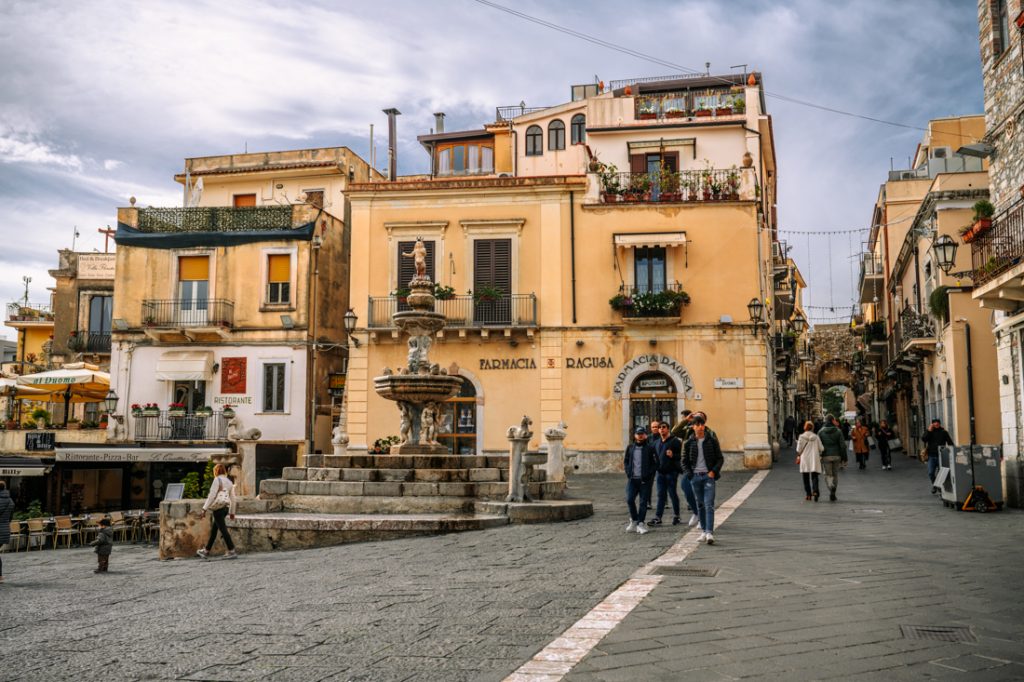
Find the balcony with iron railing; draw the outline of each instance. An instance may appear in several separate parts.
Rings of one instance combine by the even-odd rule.
[[[623,172],[607,169],[597,172],[598,191],[601,204],[626,204],[696,202],[712,202],[750,200],[756,199],[756,185],[752,169],[704,169],[673,172],[666,170],[643,172]]]
[[[111,334],[108,332],[104,333],[94,332],[79,331],[77,332],[72,332],[68,339],[67,348],[69,351],[81,353],[110,353],[111,349]]]
[[[227,441],[227,417],[220,411],[204,414],[163,411],[145,414],[133,415],[133,426],[132,435],[134,440],[142,442],[176,442]]]
[[[683,307],[689,304],[690,298],[678,281],[661,285],[621,285],[618,294],[608,301],[612,308],[620,312],[624,321],[647,320],[659,317],[667,322],[674,320],[678,321]]]
[[[735,93],[727,89],[707,91],[682,91],[634,96],[634,113],[636,120],[663,120],[667,119],[699,121],[703,119],[739,116],[744,115],[746,110],[746,99],[742,92]]]
[[[434,311],[445,315],[447,329],[500,328],[536,328],[538,318],[536,294],[504,294],[492,297],[488,296],[459,295],[435,299]],[[393,314],[410,309],[402,296],[369,297],[368,329],[394,329]]]
[[[499,123],[512,121],[514,118],[528,114],[544,110],[551,107],[526,107],[524,103],[520,105],[504,106],[496,107],[496,116],[495,120]]]
[[[7,304],[7,312],[6,321],[8,326],[16,327],[18,326],[38,324],[52,324],[54,320],[54,316],[50,304],[30,304],[15,302]]]
[[[860,259],[860,270],[859,279],[860,303],[864,304],[873,302],[881,297],[884,289],[884,270],[881,258],[871,253],[862,253]]]
[[[234,324],[234,305],[232,301],[221,299],[166,299],[162,300],[146,300],[142,302],[141,318],[143,327],[158,329],[205,328],[213,327],[220,328],[231,328]]]
[[[919,312],[910,306],[900,312],[898,328],[899,333],[897,350],[902,352],[911,348],[926,350],[935,346],[936,342],[934,321],[929,315]]]
[[[993,217],[991,227],[971,242],[973,278],[976,287],[989,282],[1024,262],[1024,199],[1022,199]]]

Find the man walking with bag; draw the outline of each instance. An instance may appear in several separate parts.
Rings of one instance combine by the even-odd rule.
[[[837,501],[836,495],[840,468],[848,459],[845,439],[838,425],[838,420],[833,416],[829,416],[826,425],[817,433],[824,449],[821,458],[826,484],[830,492],[829,501]]]
[[[940,419],[936,418],[932,420],[929,428],[925,433],[922,439],[927,453],[928,475],[932,485],[931,490],[932,494],[938,493],[938,489],[934,484],[939,466],[938,449],[940,446],[947,445],[952,446],[954,443],[947,431],[943,428]]]

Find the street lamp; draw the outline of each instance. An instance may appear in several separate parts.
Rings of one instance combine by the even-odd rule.
[[[347,336],[352,342],[355,347],[359,347],[359,341],[353,335],[356,328],[358,320],[357,316],[351,308],[345,314],[343,318],[344,328]]]
[[[798,313],[791,321],[792,326],[797,335],[801,335],[806,328],[807,323],[805,319],[802,314]]]
[[[111,388],[106,396],[102,401],[107,414],[110,415],[114,414],[119,400],[119,398],[113,388]]]
[[[751,299],[747,306],[748,311],[751,322],[755,325],[755,332],[756,334],[756,329],[762,319],[762,315],[764,308],[764,304],[756,297]]]
[[[958,244],[948,235],[942,235],[933,242],[931,247],[936,259],[938,267],[945,273],[948,274],[954,265]]]

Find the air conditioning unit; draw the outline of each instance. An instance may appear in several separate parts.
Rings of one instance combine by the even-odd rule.
[[[929,158],[939,158],[944,159],[952,157],[952,148],[945,146],[940,147],[936,147],[929,149]]]

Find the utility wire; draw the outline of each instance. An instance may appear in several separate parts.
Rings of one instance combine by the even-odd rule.
[[[729,85],[735,85],[730,80],[681,65],[620,45],[553,23],[488,0],[473,0],[479,4],[498,10],[536,24],[617,52],[656,64],[688,73],[708,77]],[[864,115],[764,90],[764,95],[783,101],[836,114],[900,128],[928,132],[929,128]],[[949,133],[966,139],[977,140],[974,136],[955,133]]]

